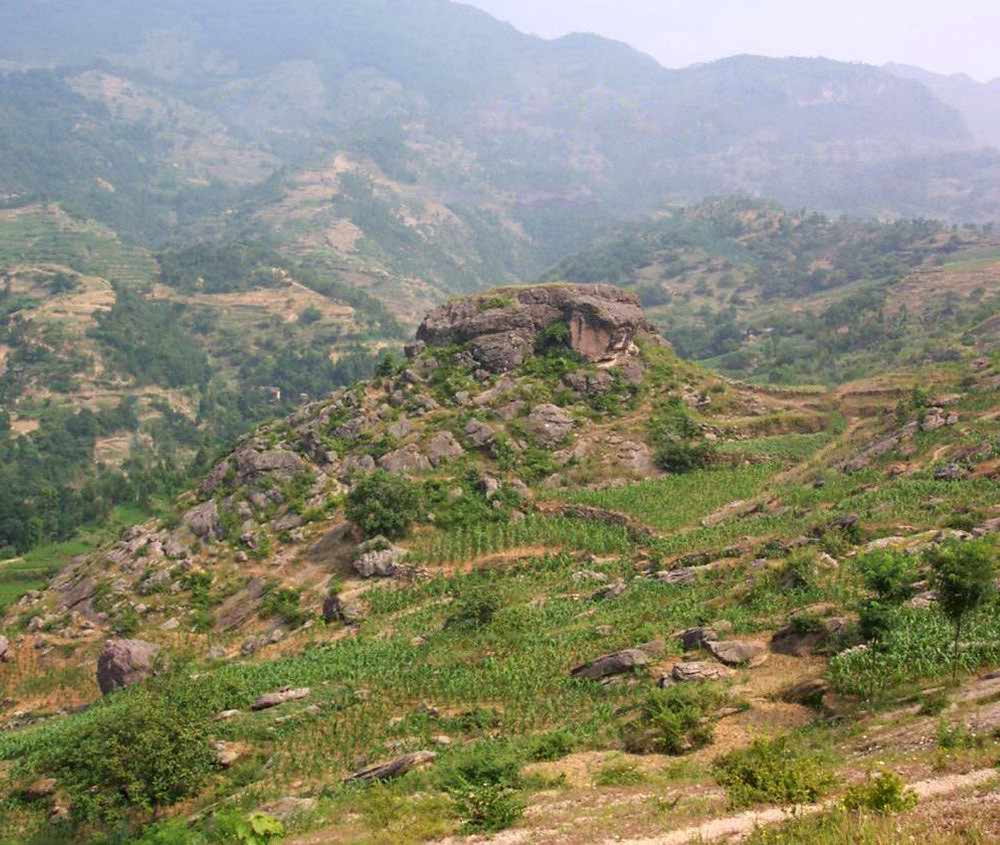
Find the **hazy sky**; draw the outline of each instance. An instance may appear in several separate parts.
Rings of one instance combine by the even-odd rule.
[[[918,65],[940,73],[964,72],[983,81],[1000,77],[1000,0],[775,0],[463,0],[515,25],[520,30],[551,38],[571,32],[593,32],[626,42],[651,55],[670,68],[741,53],[775,56],[818,56],[877,64],[893,61]]]

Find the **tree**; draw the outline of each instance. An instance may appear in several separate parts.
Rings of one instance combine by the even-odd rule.
[[[381,535],[391,539],[403,538],[419,515],[421,499],[418,487],[405,477],[393,475],[383,470],[376,470],[357,481],[347,498],[346,514],[349,519],[361,528],[367,538]]]
[[[934,584],[937,591],[941,609],[955,627],[953,654],[953,683],[957,678],[962,626],[969,614],[981,607],[995,592],[995,561],[993,549],[982,541],[961,543],[956,541],[942,545],[929,556],[934,575]]]

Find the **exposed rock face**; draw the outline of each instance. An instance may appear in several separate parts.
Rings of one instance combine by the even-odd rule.
[[[721,680],[732,676],[732,670],[718,664],[702,661],[691,661],[675,664],[669,675],[663,676],[659,682],[659,686],[664,687],[677,683]]]
[[[426,454],[432,465],[436,467],[448,461],[459,457],[464,454],[464,450],[452,433],[448,431],[440,431],[427,444],[425,448]]]
[[[767,649],[758,643],[734,640],[726,641],[709,641],[704,645],[719,661],[728,666],[736,666],[755,667],[765,663],[769,656]]]
[[[141,682],[153,673],[160,649],[157,645],[140,640],[117,639],[107,641],[97,663],[97,682],[103,694]]]
[[[353,563],[354,570],[363,578],[371,578],[375,577],[388,578],[396,575],[400,565],[406,556],[406,550],[392,544],[384,538],[380,536],[361,544],[357,550],[358,555]]]
[[[431,469],[431,463],[415,443],[384,455],[379,461],[377,465],[388,472],[401,474],[423,472]]]
[[[639,334],[653,331],[645,319],[640,303],[635,295],[610,285],[542,285],[533,287],[500,289],[480,296],[461,299],[434,310],[425,319],[417,333],[418,340],[432,346],[454,343],[469,343],[472,356],[484,368],[492,372],[505,372],[518,367],[533,350],[539,333],[554,323],[563,322],[568,325],[571,347],[590,361],[597,361],[627,350]]]
[[[195,535],[202,538],[217,537],[221,535],[221,523],[216,503],[211,500],[189,510],[183,517],[184,521]]]
[[[414,769],[429,765],[436,759],[437,753],[428,751],[420,751],[402,756],[388,762],[374,765],[355,772],[346,778],[344,782],[365,782],[390,780],[400,776]]]
[[[300,700],[308,697],[311,691],[309,688],[300,688],[296,689],[286,689],[262,695],[251,705],[251,710],[258,711],[271,708],[292,701]]]

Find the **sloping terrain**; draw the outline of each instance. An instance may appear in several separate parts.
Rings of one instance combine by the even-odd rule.
[[[464,842],[502,829],[495,842],[693,842],[705,824],[757,806],[761,823],[786,818],[768,807],[835,802],[763,842],[838,841],[879,833],[880,841],[946,843],[959,827],[988,841],[995,832],[996,679],[981,673],[1000,664],[995,598],[966,622],[957,687],[947,687],[952,631],[927,580],[940,554],[994,552],[1000,509],[997,475],[997,371],[979,358],[825,389],[755,388],[728,381],[685,362],[655,339],[635,299],[613,286],[556,286],[501,289],[436,309],[423,323],[406,362],[387,360],[376,376],[255,431],[178,502],[177,516],[136,526],[98,552],[78,558],[42,591],[26,595],[6,616],[5,730],[0,736],[7,795],[0,829],[8,841],[99,841],[99,831],[125,819],[142,828],[144,801],[172,815],[139,841],[237,841],[234,824],[283,822],[293,842]],[[904,573],[873,634],[871,572]],[[874,809],[885,793],[905,811],[890,824],[838,808],[843,797]],[[895,780],[866,782],[870,771],[893,772],[921,795],[915,809]]]

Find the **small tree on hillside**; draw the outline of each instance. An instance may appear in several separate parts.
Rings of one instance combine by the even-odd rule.
[[[932,553],[930,560],[934,574],[934,583],[942,610],[955,627],[953,654],[953,683],[957,678],[961,635],[963,624],[968,616],[994,595],[996,570],[994,552],[990,546],[980,541],[963,543],[955,542],[944,545]]]
[[[414,483],[401,476],[393,475],[383,470],[376,470],[357,481],[346,499],[346,516],[361,528],[367,538],[382,535],[390,539],[399,539],[407,534],[413,522],[419,516],[421,501],[420,489]]]

